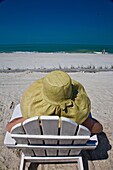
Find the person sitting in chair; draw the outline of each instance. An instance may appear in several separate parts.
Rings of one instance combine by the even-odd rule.
[[[74,121],[79,124],[83,125],[88,128],[91,132],[92,133],[98,133],[102,132],[103,128],[102,126],[96,119],[92,118],[91,113],[91,103],[89,97],[88,97],[84,88],[80,83],[76,81],[71,79],[69,75],[63,71],[57,70],[58,71],[53,71],[47,74],[45,77],[38,80],[32,83],[26,90],[23,94],[22,97],[20,104],[21,116],[18,118],[16,118],[8,123],[6,127],[6,131],[10,131],[12,127],[13,126],[18,123],[22,122],[26,119],[34,116],[49,115],[54,115],[66,117]]]

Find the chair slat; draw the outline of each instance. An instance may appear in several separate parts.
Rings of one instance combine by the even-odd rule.
[[[90,136],[91,134],[89,130],[87,130],[89,129],[84,126],[80,125],[79,126],[77,133],[77,136]],[[87,139],[83,139],[85,140],[80,140],[76,141],[76,144],[79,144],[77,143],[81,144],[85,144],[87,141]],[[75,143],[75,142],[74,141],[74,143]]]
[[[19,124],[14,125],[11,130],[11,134],[25,134],[25,132],[23,128],[21,123],[17,123]],[[27,143],[28,145],[28,140],[27,139],[15,138],[15,139],[18,144],[21,143],[26,144]]]
[[[82,136],[80,135],[86,136],[90,136],[91,134],[91,133],[88,128],[84,127],[86,126],[79,125],[79,126],[78,130],[77,135]]]
[[[91,133],[90,132],[87,128],[81,125],[80,124],[77,132],[77,136],[90,136]],[[72,144],[85,144],[87,141],[87,139],[83,139],[81,140],[74,140],[74,143]],[[70,155],[78,155],[81,151],[81,149],[77,149],[75,150],[71,150]]]
[[[38,116],[34,117],[28,119],[23,122],[23,126],[26,133],[26,134],[37,135],[41,135],[40,122],[39,124]],[[45,156],[45,152],[44,149],[33,149],[33,153],[34,152],[36,156]],[[38,145],[43,144],[43,140],[39,139],[40,140],[34,139],[29,139],[29,143],[32,144],[37,144]]]
[[[40,127],[37,115],[36,117],[30,118],[24,121],[23,124],[24,129],[26,133],[26,134],[33,135],[41,135]],[[37,143],[42,144],[42,141],[38,141],[34,139],[29,139],[29,142],[32,144],[37,144],[35,143],[39,144]]]
[[[22,117],[22,113],[20,108],[20,104],[16,105],[16,107],[14,109],[13,113],[9,122],[10,122],[16,118]]]
[[[24,128],[23,127],[21,123],[20,123],[16,124],[16,125],[12,127],[11,132],[11,134],[25,134]],[[18,138],[14,138],[17,144],[27,144],[30,142],[26,139]],[[25,154],[29,156],[29,155],[33,155],[32,150],[29,149],[29,150],[25,148],[26,149],[23,148],[22,150]]]
[[[74,136],[77,128],[77,123],[76,123],[65,117],[61,117],[61,124],[60,135],[67,136]],[[58,153],[61,157],[63,155],[67,156],[69,154],[69,150],[67,149],[60,149]],[[59,142],[59,146],[60,145],[72,144],[72,140],[60,140]]]
[[[57,116],[41,116],[40,118],[42,126],[42,130],[44,135],[58,135],[58,123],[59,117]],[[57,154],[57,150],[54,150],[54,152],[51,148],[46,150],[47,156],[56,156]],[[45,140],[45,142],[44,140],[45,144],[57,144],[57,140]]]

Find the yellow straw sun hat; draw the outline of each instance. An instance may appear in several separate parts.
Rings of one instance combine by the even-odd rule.
[[[91,106],[90,101],[87,95],[83,86],[79,83],[71,79],[69,75],[63,71],[57,70],[58,71],[53,71],[47,74],[45,77],[38,80],[31,84],[28,88],[23,94],[20,105],[23,117],[25,118],[29,118],[38,115],[36,116],[47,115],[55,115],[67,117],[71,119],[79,124],[83,123],[87,118],[89,114]]]

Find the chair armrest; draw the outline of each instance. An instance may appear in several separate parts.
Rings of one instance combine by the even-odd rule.
[[[13,147],[15,145],[16,141],[12,138],[10,133],[8,132],[7,131],[4,139],[4,145],[6,145],[8,147]]]
[[[96,148],[98,144],[98,140],[97,135],[92,135],[94,136],[91,136],[89,141],[87,141],[87,145],[95,145]]]

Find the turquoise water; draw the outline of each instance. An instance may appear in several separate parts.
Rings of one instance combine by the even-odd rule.
[[[113,45],[90,45],[74,44],[18,44],[14,45],[0,45],[0,53],[4,52],[8,53],[9,52],[60,52],[75,53],[73,52],[80,53],[78,52],[83,53],[87,53],[102,52],[102,51],[104,48],[107,53],[113,53]]]

